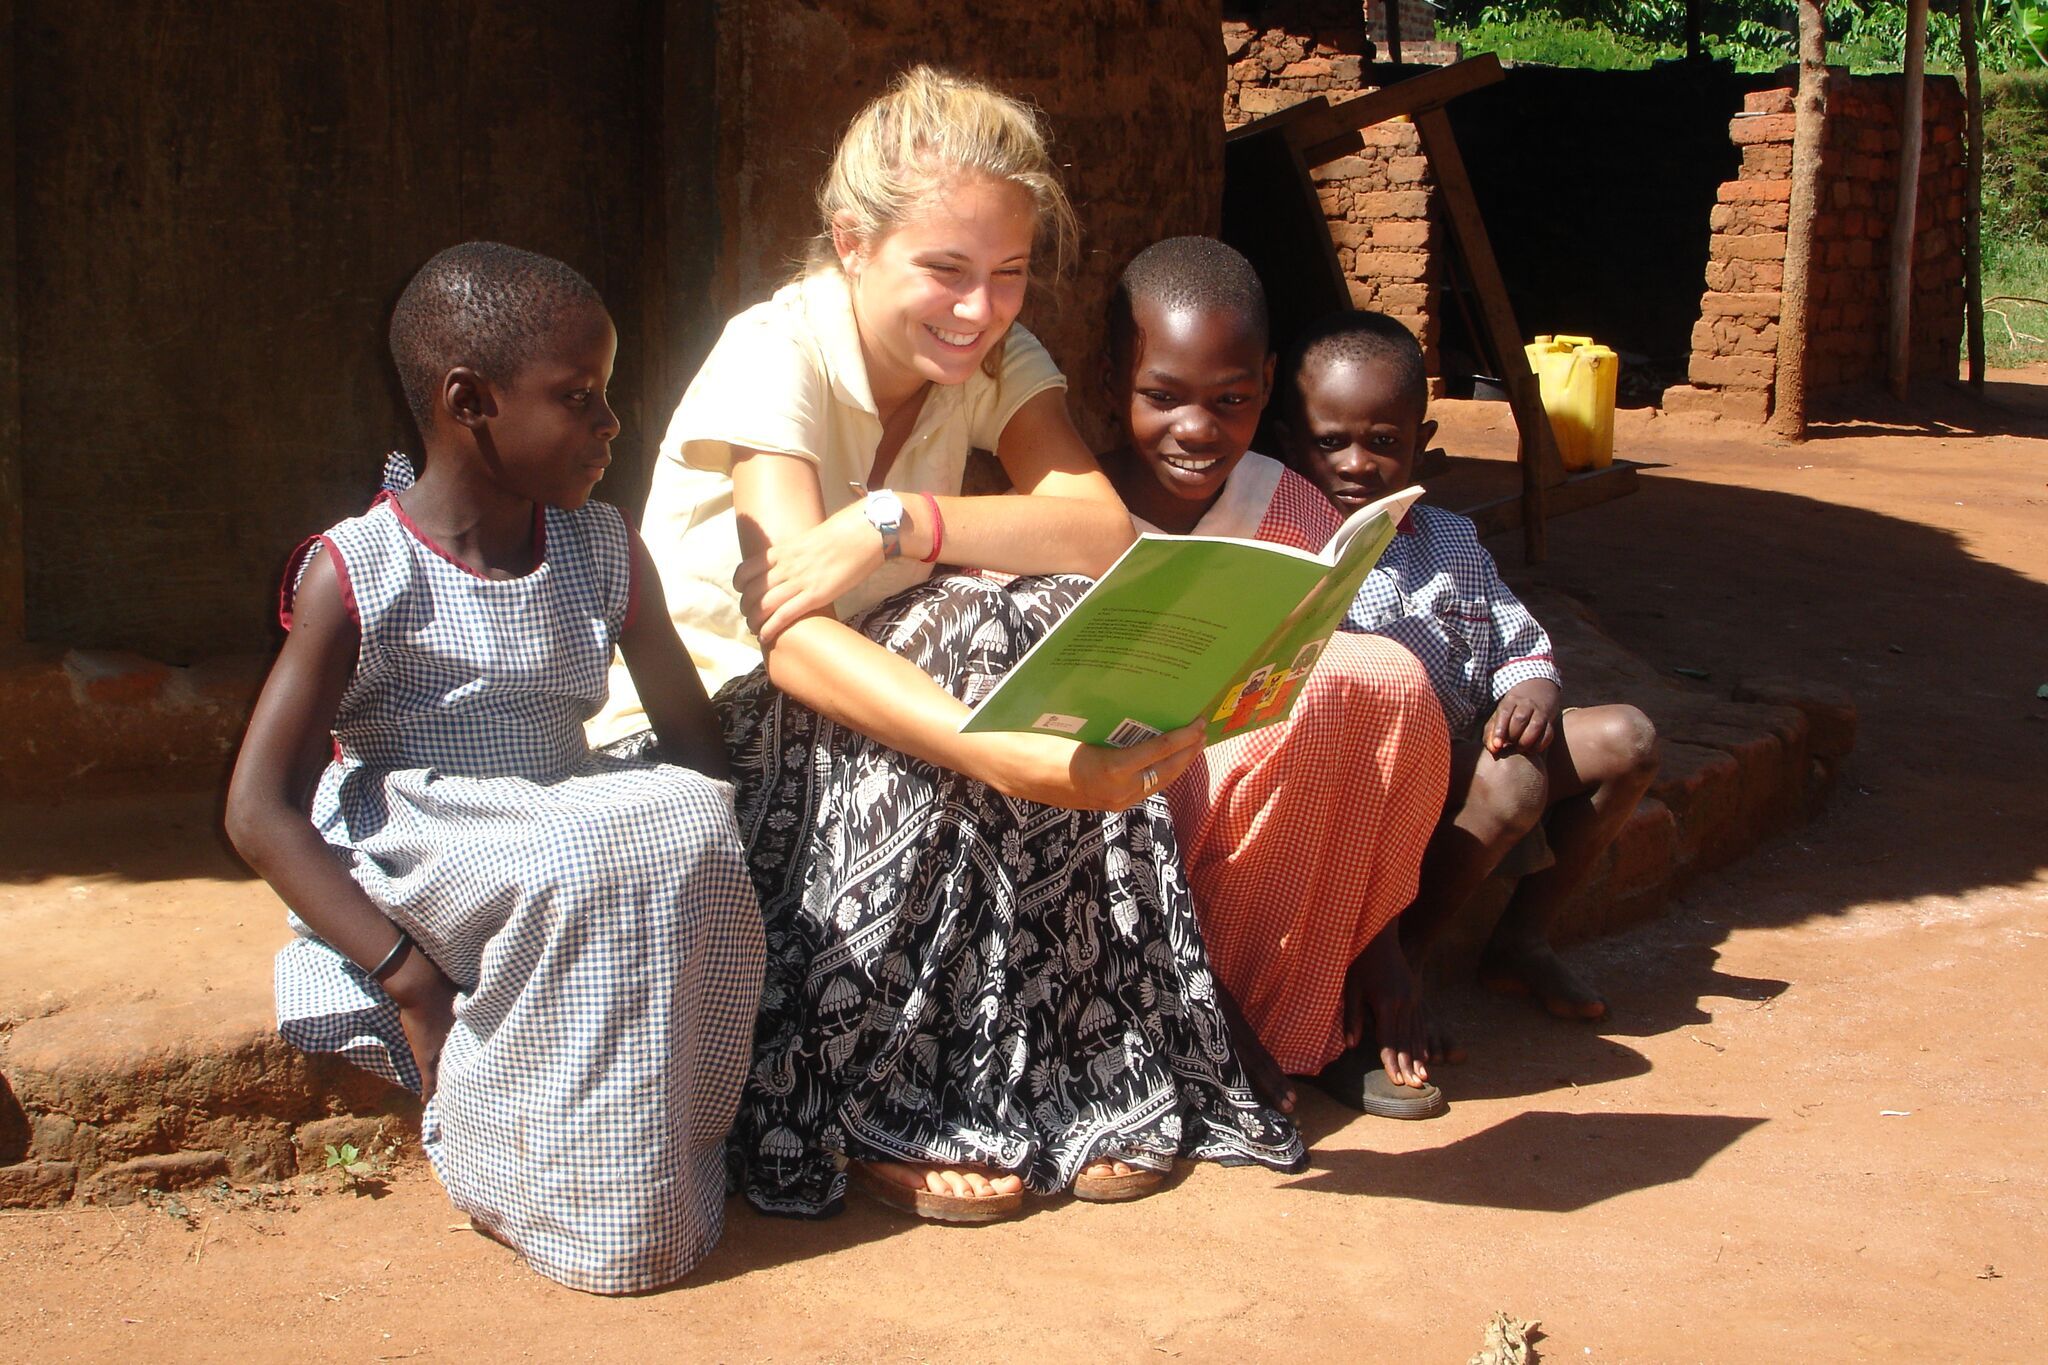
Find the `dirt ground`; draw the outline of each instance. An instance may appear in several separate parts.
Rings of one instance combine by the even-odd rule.
[[[557,1289],[465,1230],[422,1165],[401,1164],[381,1194],[349,1197],[312,1180],[276,1196],[184,1194],[176,1204],[0,1214],[0,1355],[18,1359],[308,1357],[367,1360],[653,1354],[712,1359],[1039,1358],[1465,1361],[1496,1309],[1541,1321],[1545,1360],[2039,1359],[2048,1276],[2048,802],[2048,699],[2048,367],[1999,377],[1993,407],[1951,398],[1826,425],[1803,447],[1776,446],[1747,428],[1624,412],[1621,453],[1655,464],[1639,495],[1554,522],[1549,563],[1509,573],[1578,595],[1626,647],[1713,690],[1753,675],[1793,675],[1846,688],[1861,710],[1860,743],[1824,818],[1688,892],[1662,921],[1570,953],[1611,995],[1615,1017],[1599,1029],[1569,1026],[1475,994],[1448,1001],[1474,1058],[1448,1075],[1449,1115],[1414,1125],[1354,1118],[1311,1096],[1304,1121],[1315,1151],[1305,1174],[1194,1168],[1159,1197],[1121,1208],[1050,1201],[1021,1222],[973,1231],[922,1226],[862,1201],[823,1225],[766,1220],[735,1202],[725,1241],[690,1282],[666,1293],[608,1302]],[[75,944],[80,971],[205,972],[212,934],[282,936],[266,891],[228,871],[202,833],[203,814],[90,833],[10,856],[0,893],[117,898],[124,911]],[[1445,404],[1446,444],[1458,454],[1511,449],[1505,408]]]

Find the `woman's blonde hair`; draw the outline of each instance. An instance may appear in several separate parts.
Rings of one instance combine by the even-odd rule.
[[[920,65],[907,71],[852,119],[817,195],[822,230],[810,249],[810,267],[838,267],[833,238],[834,223],[845,221],[854,236],[869,244],[918,214],[961,174],[972,172],[1017,185],[1029,193],[1036,209],[1033,273],[1056,278],[1072,267],[1080,234],[1075,214],[1059,180],[1041,113],[979,81]]]

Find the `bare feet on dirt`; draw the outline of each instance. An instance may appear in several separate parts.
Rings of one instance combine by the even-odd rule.
[[[1428,1064],[1463,1061],[1465,1056],[1424,1003],[1421,985],[1400,944],[1397,922],[1384,928],[1353,962],[1344,985],[1344,1027],[1346,1044],[1353,1047],[1370,1038],[1376,1042],[1382,1068],[1395,1083],[1418,1088],[1428,1082]]]
[[[1554,1017],[1592,1022],[1605,1019],[1609,1013],[1606,999],[1572,973],[1547,942],[1529,944],[1489,944],[1477,969],[1480,982],[1500,995],[1533,996]]]

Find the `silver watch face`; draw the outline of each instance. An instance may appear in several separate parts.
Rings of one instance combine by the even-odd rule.
[[[901,554],[900,537],[904,511],[900,498],[890,490],[882,489],[868,493],[863,504],[863,514],[879,533],[883,543],[884,558],[892,560]]]
[[[904,514],[903,504],[898,496],[889,490],[876,490],[868,494],[864,506],[865,516],[877,529],[889,533],[899,532]]]

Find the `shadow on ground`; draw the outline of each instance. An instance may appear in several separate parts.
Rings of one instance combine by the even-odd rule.
[[[1683,465],[1643,478],[1641,493],[1555,522],[1547,562],[1529,570],[1506,537],[1493,543],[1512,583],[1560,590],[1586,604],[1608,636],[1681,685],[1724,695],[1749,677],[1790,676],[1842,689],[1858,705],[1858,741],[1822,818],[1778,848],[1825,873],[1801,878],[1799,894],[1761,896],[1743,908],[1744,923],[1780,923],[1862,904],[2028,883],[2048,865],[2048,804],[2040,796],[2039,775],[2048,759],[2048,701],[2035,696],[2048,677],[2041,630],[2048,621],[2048,585],[1982,556],[2032,543],[2048,520],[2048,452],[2032,443],[1989,446],[2010,463],[1991,465],[1973,447],[1970,466],[1941,470],[1956,449],[1919,438],[1908,447],[1928,462],[1906,467],[1885,455],[1830,466],[1817,446],[1770,452],[1811,471],[1816,497],[1688,479]],[[1865,501],[1879,485],[1924,507],[1924,520],[1906,520],[1827,500],[1828,489]],[[1942,522],[1963,496],[1998,519],[1969,544]]]
[[[136,883],[187,879],[248,880],[254,876],[229,845],[222,824],[224,792],[174,791],[162,794],[109,797],[71,803],[54,802],[40,806],[0,805],[0,825],[7,833],[0,841],[0,884],[30,884],[58,876],[96,877]]]
[[[1427,1202],[1558,1213],[1572,1212],[1623,1194],[1690,1178],[1708,1161],[1766,1120],[1762,1118],[1697,1114],[1570,1113],[1532,1110],[1437,1148],[1400,1153],[1361,1151],[1316,1151],[1312,1172],[1293,1183],[1296,1189],[1364,1196],[1405,1198]]]

